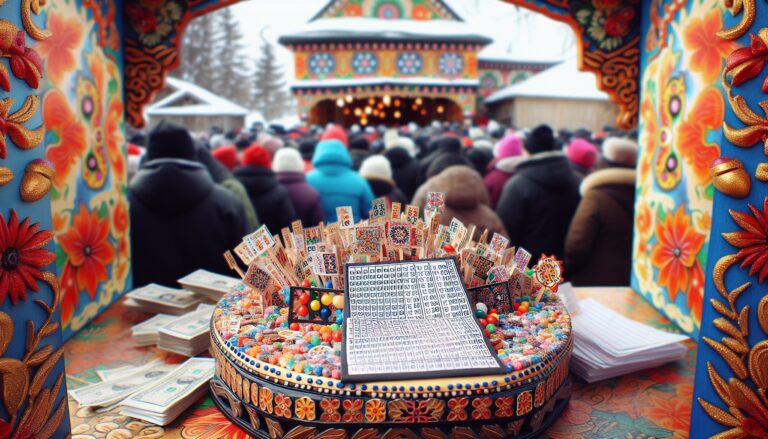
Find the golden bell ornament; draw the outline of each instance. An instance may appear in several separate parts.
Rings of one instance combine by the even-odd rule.
[[[737,198],[744,198],[749,194],[751,185],[750,177],[741,161],[737,159],[726,157],[720,157],[712,162],[710,172],[715,188],[722,193],[729,196]]]
[[[24,202],[34,202],[39,200],[45,196],[52,188],[52,181],[55,171],[53,164],[49,161],[44,159],[35,159],[30,162],[25,169],[25,173],[22,179],[20,190],[20,196]]]

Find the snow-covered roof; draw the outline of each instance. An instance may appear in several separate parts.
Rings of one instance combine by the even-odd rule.
[[[406,41],[455,42],[482,44],[490,44],[493,40],[485,35],[477,32],[475,28],[464,22],[441,20],[422,21],[416,20],[385,20],[372,18],[354,17],[345,17],[341,18],[322,18],[303,25],[294,32],[282,35],[278,41],[282,44],[298,44],[314,42],[323,42],[338,41],[349,42],[379,40],[395,41],[400,40]]]
[[[166,85],[174,90],[171,94],[147,107],[145,113],[149,116],[174,116],[200,115],[245,116],[249,114],[249,110],[233,102],[219,96],[195,84],[177,78],[166,77]],[[173,105],[183,98],[189,98],[198,103],[187,105]]]
[[[479,61],[484,62],[514,63],[517,64],[554,64],[562,61],[562,58],[556,58],[544,56],[538,56],[529,54],[525,56],[519,56],[506,45],[497,43],[494,43],[482,49],[478,55]]]
[[[485,99],[485,103],[492,103],[515,97],[536,97],[560,99],[609,100],[608,95],[597,88],[597,79],[593,73],[578,71],[576,59],[572,58],[564,61],[523,81],[498,91]]]
[[[386,77],[370,77],[369,78],[343,79],[305,80],[296,80],[291,83],[291,87],[295,89],[308,88],[337,88],[363,86],[404,85],[444,86],[455,87],[475,87],[479,85],[478,79],[451,79],[427,77],[406,77],[402,78]]]

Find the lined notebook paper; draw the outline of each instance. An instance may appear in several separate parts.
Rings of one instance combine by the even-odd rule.
[[[579,302],[580,313],[572,318],[574,338],[574,349],[571,367],[573,371],[589,382],[593,382],[631,373],[640,370],[659,366],[669,362],[676,361],[684,357],[688,349],[683,343],[689,336],[665,332],[625,317],[609,309],[593,299],[586,299]]]

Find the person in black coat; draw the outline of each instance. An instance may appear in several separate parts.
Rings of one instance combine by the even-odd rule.
[[[371,156],[370,146],[371,147],[370,142],[363,135],[358,135],[351,140],[349,144],[349,153],[352,159],[353,164],[352,164],[354,171],[359,171],[361,165],[364,160]]]
[[[247,232],[243,206],[230,192],[214,183],[207,169],[195,160],[195,146],[191,137],[185,128],[162,120],[149,135],[147,161],[137,173],[129,187],[132,261],[134,286],[139,287],[153,282],[169,286],[177,286],[176,280],[198,269],[204,269],[228,275],[229,269],[222,255],[226,250],[234,248]]]
[[[235,178],[241,182],[246,189],[261,223],[266,225],[272,234],[278,234],[283,227],[290,227],[291,222],[299,218],[293,205],[289,194],[286,188],[280,184],[271,168],[271,157],[269,152],[264,148],[258,145],[252,145],[245,150],[241,160],[243,165],[234,171]]]
[[[541,254],[554,255],[562,260],[566,235],[572,218],[578,206],[580,199],[579,188],[580,180],[574,173],[567,158],[562,152],[551,128],[545,125],[541,125],[533,130],[523,144],[532,157],[518,165],[515,175],[507,181],[503,189],[496,209],[508,232],[511,245],[524,247],[537,259]]]
[[[434,149],[425,157],[420,162],[420,176],[422,181],[427,180],[427,172],[431,164],[439,157],[445,154],[450,154],[463,157],[462,152],[462,146],[460,141],[457,137],[451,136],[446,136],[436,140],[432,146]]]
[[[415,147],[414,143],[411,139],[404,137],[400,137],[387,146],[384,155],[390,163],[392,170],[392,178],[408,200],[412,199],[416,191],[422,182],[420,176],[420,169],[419,162],[412,156],[415,152]]]

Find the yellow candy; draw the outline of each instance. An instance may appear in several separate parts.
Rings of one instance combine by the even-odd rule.
[[[310,304],[310,306],[311,310],[315,311],[319,311],[321,308],[321,306],[320,301],[316,300],[313,300]]]
[[[333,296],[330,294],[327,293],[322,296],[321,301],[322,305],[327,306],[329,306],[333,301]]]
[[[343,295],[335,295],[332,300],[333,306],[337,309],[343,309],[344,307],[344,299]]]

